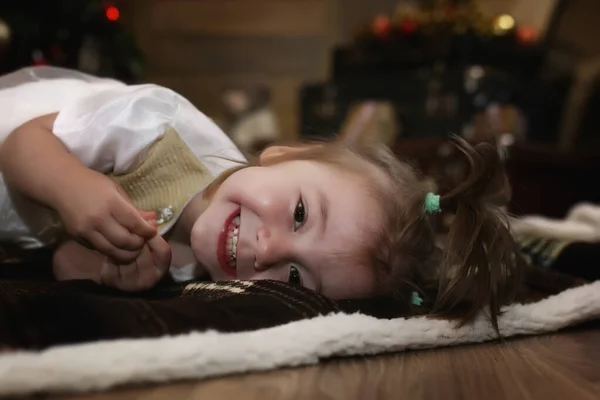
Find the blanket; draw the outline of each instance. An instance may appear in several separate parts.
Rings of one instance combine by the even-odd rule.
[[[178,379],[205,378],[228,374],[312,364],[332,357],[366,355],[494,340],[497,336],[483,312],[469,325],[457,328],[454,322],[434,319],[427,316],[431,303],[426,299],[421,305],[401,306],[384,298],[338,301],[334,302],[309,290],[274,281],[190,282],[184,284],[166,280],[152,290],[142,293],[124,293],[86,281],[54,282],[49,272],[49,255],[42,253],[19,258],[12,258],[0,263],[0,396],[104,390],[118,385],[173,381]],[[600,281],[592,282],[560,273],[548,268],[532,266],[528,271],[527,284],[516,303],[505,307],[499,321],[501,337],[537,334],[553,331],[600,316]]]

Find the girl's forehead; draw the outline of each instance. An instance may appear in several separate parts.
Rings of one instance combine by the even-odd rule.
[[[349,183],[357,181],[346,181],[342,180],[328,185],[317,186],[314,198],[309,199],[312,203],[313,209],[309,209],[309,214],[320,219],[323,226],[323,235],[315,244],[326,256],[327,264],[358,264],[366,262],[365,255],[368,247],[373,243],[376,233],[381,231],[383,227],[383,210],[379,201],[363,185]]]

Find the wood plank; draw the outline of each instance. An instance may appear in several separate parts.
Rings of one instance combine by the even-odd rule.
[[[156,37],[152,46],[144,49],[147,57],[149,73],[154,74],[174,73],[199,75],[220,73],[231,74],[237,73],[274,75],[283,74],[299,75],[320,78],[326,74],[324,67],[327,63],[323,62],[329,55],[327,44],[319,38],[303,37],[269,37],[249,37],[227,38],[210,36],[180,38],[176,40],[166,37]]]
[[[328,7],[327,0],[312,0],[292,1],[270,0],[207,0],[203,1],[191,0],[159,0],[154,4],[151,25],[154,30],[163,33],[185,33],[236,36],[240,35],[249,36],[321,36],[326,34],[328,30],[327,15]]]
[[[263,84],[269,86],[271,93],[271,103],[275,105],[286,107],[294,107],[297,103],[297,96],[299,88],[306,80],[300,76],[291,76],[269,77],[259,74],[216,74],[208,76],[198,76],[190,77],[170,75],[152,75],[147,77],[147,81],[154,83],[173,89],[187,98],[195,104],[208,103],[215,104],[221,101],[220,97],[224,90],[233,87],[251,87],[255,85]]]
[[[127,13],[131,13],[131,16],[126,21],[124,26],[133,34],[136,42],[140,49],[146,49],[152,47],[151,32],[148,22],[151,18],[152,11],[155,0],[130,0],[128,3],[128,8],[129,12],[126,10]]]

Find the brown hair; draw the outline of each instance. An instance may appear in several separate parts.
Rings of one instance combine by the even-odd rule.
[[[391,206],[389,233],[383,240],[388,252],[390,281],[396,290],[402,290],[403,286],[414,286],[432,300],[431,309],[434,316],[456,319],[463,325],[473,319],[484,307],[488,308],[490,318],[494,327],[498,332],[497,318],[501,307],[514,299],[523,281],[525,271],[522,257],[510,232],[508,216],[502,209],[510,201],[511,190],[498,149],[490,143],[480,143],[474,146],[455,136],[452,141],[468,163],[468,175],[464,181],[441,196],[440,205],[441,210],[453,214],[453,220],[441,251],[436,245],[435,218],[425,212],[424,205],[425,195],[432,190],[430,184],[418,179],[412,181],[408,193]]]
[[[497,331],[497,318],[501,306],[511,300],[519,286],[523,271],[516,245],[509,230],[507,217],[501,208],[510,198],[510,189],[497,148],[484,142],[473,147],[460,138],[453,138],[453,142],[465,157],[470,167],[470,173],[463,183],[444,194],[440,201],[441,210],[455,214],[442,252],[436,243],[435,216],[425,213],[424,204],[427,193],[435,190],[435,186],[408,163],[401,160],[384,145],[359,141],[349,143],[343,140],[298,146],[298,150],[270,159],[269,164],[292,160],[317,160],[365,175],[365,162],[375,167],[382,179],[372,179],[374,192],[382,207],[385,218],[384,226],[368,244],[367,256],[374,269],[378,291],[406,303],[410,303],[414,289],[419,291],[430,305],[434,316],[456,319],[462,324],[469,322],[484,306],[489,307],[491,320]],[[221,183],[236,171],[246,166],[238,166],[218,177],[208,188],[205,195],[212,196]]]

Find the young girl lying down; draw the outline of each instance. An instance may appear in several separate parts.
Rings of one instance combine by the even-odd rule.
[[[434,310],[439,316],[457,317],[464,323],[484,306],[489,306],[494,323],[499,308],[516,289],[519,275],[517,251],[500,208],[507,200],[508,186],[496,149],[486,145],[471,146],[457,139],[456,143],[473,167],[467,180],[441,197],[412,168],[381,145],[338,142],[268,148],[249,166],[225,134],[187,100],[171,90],[152,84],[131,86],[62,69],[39,67],[22,70],[0,78],[0,107],[7,117],[0,121],[0,167],[3,175],[0,187],[0,241],[9,241],[25,248],[54,246],[53,272],[58,280],[87,279],[128,291],[150,289],[168,272],[178,281],[206,275],[213,280],[279,280],[306,287],[335,300],[390,294],[408,302],[413,290],[437,293]],[[443,253],[437,249],[433,216],[442,209],[456,213]]]

